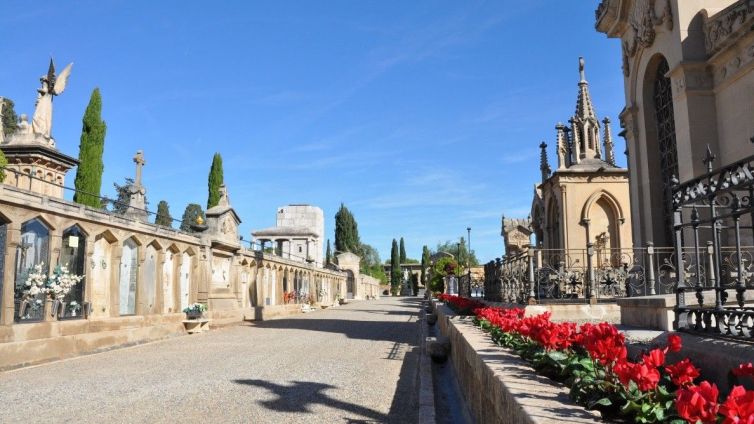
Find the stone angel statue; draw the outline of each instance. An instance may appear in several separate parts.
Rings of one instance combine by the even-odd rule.
[[[47,75],[40,77],[41,87],[37,90],[38,94],[36,104],[36,108],[32,120],[32,131],[35,136],[41,136],[50,143],[54,143],[51,136],[52,114],[52,103],[53,97],[62,94],[66,86],[68,77],[69,77],[73,63],[65,67],[59,74],[55,75],[55,68],[53,60],[51,59]]]

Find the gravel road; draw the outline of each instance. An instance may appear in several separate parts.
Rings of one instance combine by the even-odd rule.
[[[0,373],[0,422],[85,423],[155,423],[188,422],[239,423],[371,423],[375,422],[412,423],[417,421],[417,393],[418,333],[416,319],[420,303],[418,298],[385,298],[378,300],[353,302],[347,305],[280,320],[250,323],[196,335],[178,337],[163,341],[17,370]]]

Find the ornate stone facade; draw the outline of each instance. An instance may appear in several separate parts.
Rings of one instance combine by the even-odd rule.
[[[704,174],[706,170],[704,160],[708,144],[717,157],[713,167],[723,166],[754,153],[754,148],[749,141],[754,135],[754,122],[745,115],[752,105],[754,80],[754,3],[750,0],[643,0],[603,0],[597,9],[596,29],[611,38],[619,38],[623,47],[626,107],[621,114],[621,126],[628,145],[634,244],[641,245],[651,242],[659,246],[672,246],[669,221],[670,189],[673,180],[685,181]]]

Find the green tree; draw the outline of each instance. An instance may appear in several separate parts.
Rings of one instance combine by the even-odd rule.
[[[5,178],[6,178],[5,169],[8,163],[7,159],[4,154],[2,150],[0,150],[0,183],[4,182]]]
[[[379,253],[375,248],[368,244],[362,244],[359,249],[360,263],[360,267],[361,273],[371,276],[381,281],[381,283],[386,283],[387,279],[384,270]]]
[[[341,203],[340,209],[335,216],[335,247],[336,251],[344,252],[359,253],[361,245],[358,232],[358,227],[355,219],[349,210]]]
[[[0,112],[2,117],[2,121],[3,135],[7,137],[13,134],[17,131],[18,125],[18,118],[14,106],[14,102],[10,99],[4,98],[0,98],[3,104],[0,108]]]
[[[414,297],[415,296],[417,296],[419,292],[419,276],[416,274],[411,273],[411,284]]]
[[[432,269],[429,287],[433,292],[440,293],[444,291],[444,278],[449,275],[455,274],[458,270],[458,264],[453,258],[445,257],[437,261]]]
[[[134,183],[133,179],[126,176],[124,185],[120,185],[116,183],[113,183],[117,196],[116,200],[105,198],[101,203],[105,205],[111,202],[112,206],[112,212],[116,214],[123,215],[127,212],[130,199],[131,187]],[[144,195],[145,208],[148,204],[147,197]]]
[[[101,117],[102,103],[99,88],[94,88],[82,120],[83,124],[79,148],[79,162],[74,183],[76,191],[73,198],[74,202],[93,207],[101,207],[101,202],[100,196],[102,176],[104,170],[103,155],[106,130],[106,124]]]
[[[422,285],[427,285],[427,271],[430,265],[431,261],[431,256],[429,248],[425,244],[422,250],[421,269],[422,267],[421,274],[421,281]]]
[[[326,254],[325,263],[326,265],[330,265],[332,256],[330,240],[328,238],[327,240]]]
[[[196,220],[198,216],[201,216],[203,221],[207,219],[200,205],[193,203],[187,205],[183,214],[181,223],[180,230],[186,232],[194,232],[190,225],[196,224]]]
[[[405,245],[403,237],[401,237],[400,240],[400,247],[399,254],[401,264],[406,263],[407,256],[406,255]]]
[[[443,243],[438,243],[436,250],[436,252],[444,252],[452,254],[461,265],[465,267],[467,263],[467,258],[470,259],[470,266],[479,266],[479,263],[473,250],[469,252],[466,246],[465,240],[462,236],[459,242],[447,241]]]
[[[172,227],[172,223],[173,219],[169,211],[169,205],[165,200],[161,200],[158,204],[157,210],[157,214],[155,220],[155,224],[166,227]]]
[[[390,269],[391,271],[390,275],[391,281],[391,290],[393,295],[397,295],[400,290],[401,280],[400,255],[397,241],[394,239],[392,240]]]
[[[220,187],[223,183],[224,178],[223,173],[222,156],[218,153],[214,153],[213,159],[208,178],[208,193],[207,210],[217,205],[220,199]]]

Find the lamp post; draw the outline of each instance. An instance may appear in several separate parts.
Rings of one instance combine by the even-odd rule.
[[[471,244],[470,235],[471,227],[467,227],[468,250],[467,255],[467,265],[468,279],[469,291],[469,295],[471,295],[471,275],[470,262],[471,248]]]

